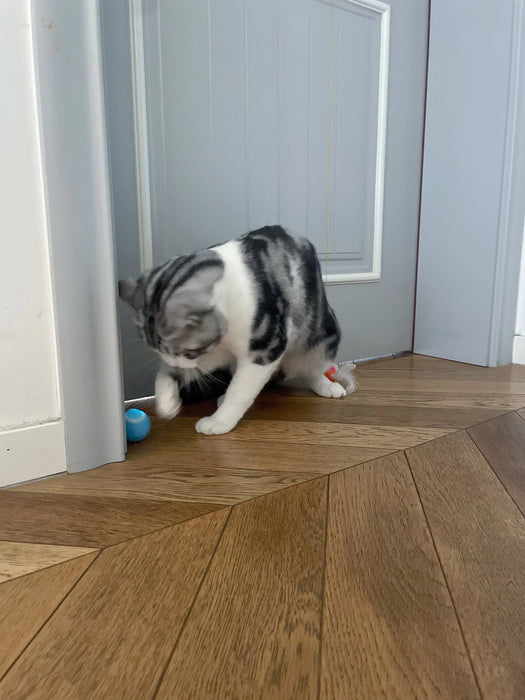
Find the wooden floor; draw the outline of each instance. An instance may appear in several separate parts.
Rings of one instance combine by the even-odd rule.
[[[127,462],[0,491],[0,699],[63,698],[342,698],[525,698],[525,409],[525,367],[482,368],[417,356],[408,356],[361,366],[357,371],[359,392],[342,400],[326,400],[287,388],[264,395],[232,434],[208,438],[194,433],[195,418],[212,411],[211,404],[187,407],[183,416],[168,424],[155,421],[147,441],[130,446]]]

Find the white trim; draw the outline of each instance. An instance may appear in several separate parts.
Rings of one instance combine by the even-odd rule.
[[[514,339],[513,348],[512,362],[516,364],[525,364],[525,336],[521,335],[515,335]]]
[[[67,466],[69,472],[82,471],[109,462],[124,460],[126,448],[117,310],[117,296],[101,54],[99,3],[88,0],[66,3],[55,0],[32,0],[31,4],[40,132],[54,292]],[[54,18],[48,27],[42,25],[41,16]]]
[[[380,279],[381,275],[384,192],[386,147],[388,88],[389,51],[390,27],[390,7],[377,3],[384,7],[381,19],[380,59],[379,78],[378,119],[376,166],[376,180],[374,214],[374,241],[372,273],[376,276],[370,279]]]
[[[341,6],[342,3],[350,3],[368,10],[382,14],[390,11],[390,6],[385,3],[378,0],[340,0],[337,3],[337,0],[320,0],[326,4],[337,6]]]
[[[373,270],[368,272],[331,274],[323,274],[323,282],[326,286],[346,284],[365,283],[380,281],[381,277],[380,268],[380,263],[378,271]]]
[[[366,272],[334,274],[323,272],[323,281],[326,286],[357,283],[367,283],[381,280],[384,191],[385,173],[388,87],[390,24],[390,6],[378,0],[320,0],[326,4],[337,6],[341,9],[348,4],[380,14],[380,45],[378,95],[377,133],[377,145],[375,179],[374,218],[372,261],[372,269]],[[322,255],[319,262],[323,262]]]
[[[46,261],[49,268],[49,291],[52,302],[51,307],[51,320],[54,344],[54,367],[58,407],[57,416],[63,414],[63,392],[60,365],[60,348],[58,340],[57,313],[57,303],[55,289],[54,271],[50,237],[50,230],[49,213],[47,205],[48,198],[47,187],[44,169],[44,150],[42,136],[42,121],[41,106],[39,98],[40,88],[35,45],[35,17],[31,14],[31,61],[35,91],[34,96],[38,125],[37,132],[38,156],[40,160],[39,165],[39,176],[43,201],[45,226],[45,241]],[[47,420],[52,416],[46,416]]]
[[[144,55],[143,10],[142,0],[129,0],[129,13],[132,79],[133,102],[134,139],[136,166],[136,182],[139,236],[140,265],[143,272],[153,267],[153,244],[151,214],[151,205],[148,142],[146,87]]]
[[[365,272],[334,274],[323,272],[323,281],[325,285],[335,285],[372,282],[381,280],[384,195],[387,121],[389,57],[390,23],[390,6],[376,0],[343,0],[343,2],[381,14],[380,25],[380,45],[378,95],[377,133],[377,145],[375,179],[374,218],[372,264],[372,270]],[[332,4],[335,0],[321,0],[328,4]]]
[[[507,362],[511,358],[505,357],[509,352],[502,351],[503,331],[505,321],[504,312],[509,285],[509,249],[512,244],[512,239],[517,235],[516,228],[511,222],[514,202],[513,198],[517,169],[515,164],[519,124],[518,114],[524,98],[520,93],[520,77],[523,83],[523,78],[520,74],[525,68],[525,48],[522,34],[525,32],[523,0],[514,0],[514,19],[512,31],[511,57],[508,96],[507,127],[504,155],[503,178],[501,189],[501,201],[499,215],[495,271],[493,287],[492,318],[488,354],[488,365],[493,366]],[[520,182],[518,198],[524,197]],[[514,273],[514,284],[519,285]],[[516,285],[515,294],[517,299],[518,290]]]
[[[66,468],[64,421],[59,421],[27,426],[6,431],[0,433],[0,488],[64,472]]]

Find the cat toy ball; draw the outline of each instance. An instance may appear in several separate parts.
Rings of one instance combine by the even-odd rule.
[[[131,442],[137,442],[146,438],[149,433],[151,428],[151,424],[149,416],[144,412],[138,409],[132,408],[125,411],[126,434],[127,440]]]

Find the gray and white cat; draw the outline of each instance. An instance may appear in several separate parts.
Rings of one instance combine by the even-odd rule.
[[[233,429],[268,382],[278,374],[291,378],[301,378],[317,395],[339,399],[355,389],[351,373],[338,373],[335,379],[344,378],[343,384],[328,379],[325,373],[333,363],[340,341],[339,325],[325,295],[318,258],[314,246],[306,239],[293,237],[280,226],[267,226],[220,245],[189,255],[173,258],[136,280],[128,279],[119,281],[119,294],[136,312],[137,324],[143,340],[160,354],[163,362],[155,383],[157,412],[161,417],[172,418],[181,410],[180,388],[200,373],[211,373],[220,368],[230,368],[232,378],[222,402],[212,416],[201,418],[196,424],[196,431],[207,434],[223,434]]]

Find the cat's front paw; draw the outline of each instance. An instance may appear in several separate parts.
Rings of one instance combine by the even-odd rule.
[[[156,410],[157,415],[164,419],[169,420],[175,417],[181,411],[182,405],[179,393],[178,384],[169,376],[160,372],[156,377],[155,388]]]
[[[166,420],[170,420],[177,416],[180,411],[182,407],[182,402],[179,401],[178,403],[172,402],[171,403],[165,402],[157,403],[156,408],[156,412],[159,417]]]
[[[182,405],[181,399],[172,395],[161,395],[156,397],[156,414],[163,419],[168,420],[172,419],[180,412]]]
[[[213,415],[211,416],[202,418],[196,423],[195,428],[198,433],[209,435],[216,435],[228,433],[235,427],[236,423],[233,423],[222,420]]]

